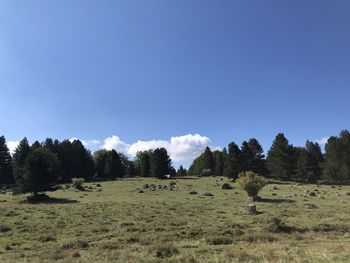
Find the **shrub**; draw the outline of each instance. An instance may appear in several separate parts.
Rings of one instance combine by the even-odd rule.
[[[267,180],[263,177],[253,172],[249,171],[240,174],[238,179],[236,181],[237,185],[243,189],[247,192],[249,196],[257,196],[258,192],[267,184]]]
[[[210,245],[228,245],[233,243],[233,239],[229,237],[225,236],[213,236],[215,237],[210,237],[206,239],[206,242]]]
[[[156,256],[159,258],[165,258],[170,257],[179,253],[179,250],[171,243],[162,243],[164,244],[159,244],[156,248]]]
[[[72,178],[72,185],[77,188],[82,187],[85,181],[85,179],[83,178]]]
[[[0,232],[2,233],[6,232],[11,231],[11,227],[7,225],[3,224],[0,224]]]

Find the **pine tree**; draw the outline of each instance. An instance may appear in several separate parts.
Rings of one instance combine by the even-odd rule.
[[[13,162],[14,174],[14,178],[16,178],[22,176],[25,171],[24,167],[25,163],[26,160],[31,150],[31,148],[26,137],[22,139],[16,149],[13,155]]]
[[[214,151],[213,153],[212,151],[214,162],[214,175],[217,176],[223,176],[224,164],[224,156],[223,152],[219,151]]]
[[[145,177],[149,177],[150,175],[150,158],[152,154],[152,151],[140,151],[142,152],[137,152],[135,162],[138,172],[139,170],[139,175]]]
[[[241,170],[240,162],[241,156],[240,157],[241,152],[237,145],[233,142],[231,142],[228,146],[228,151],[227,156],[225,162],[223,175],[229,178],[237,178]]]
[[[177,177],[183,177],[187,175],[187,170],[183,168],[183,167],[181,164],[176,174]]]
[[[109,151],[106,159],[105,168],[104,174],[109,178],[113,179],[118,178],[120,178],[124,176],[124,168],[120,158],[118,154],[115,150],[110,150],[112,151]]]
[[[203,169],[207,169],[213,171],[214,169],[214,164],[215,166],[213,155],[211,149],[207,146],[203,154]]]
[[[323,178],[328,181],[332,181],[342,183],[346,183],[350,182],[350,135],[349,131],[345,130],[340,133],[339,137],[330,137],[325,147],[325,161],[323,167],[324,169]]]
[[[58,181],[59,169],[59,162],[56,154],[54,154],[48,149],[44,147],[40,147],[36,149],[31,151],[26,159],[25,166],[25,172],[20,176],[16,178],[16,182],[17,188],[20,193],[31,193],[35,196],[41,192],[52,191],[57,189],[56,185]]]
[[[12,162],[12,158],[8,148],[6,144],[5,136],[1,136],[0,139],[0,185],[3,184],[11,184],[14,182],[13,173]]]
[[[285,137],[283,133],[279,133],[276,137],[268,153],[267,160],[267,167],[270,172],[270,176],[277,179],[286,180],[291,180],[295,170],[296,161],[293,146],[289,145],[288,141]]]
[[[150,159],[150,173],[152,177],[160,178],[164,178],[165,175],[169,175],[171,171],[172,166],[170,157],[169,157],[166,149],[164,148],[156,148],[152,153]]]

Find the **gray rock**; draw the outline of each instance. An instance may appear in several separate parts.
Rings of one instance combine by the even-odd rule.
[[[244,211],[246,214],[253,215],[257,213],[257,210],[255,204],[248,204],[244,209]]]
[[[204,196],[213,196],[215,195],[209,192],[207,192],[202,195]]]

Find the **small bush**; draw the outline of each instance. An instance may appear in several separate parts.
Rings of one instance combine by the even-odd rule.
[[[267,229],[272,232],[277,233],[290,233],[298,230],[294,227],[286,225],[281,219],[277,217],[273,217],[271,222],[268,226]]]
[[[170,257],[179,253],[179,250],[171,243],[166,243],[162,244],[159,244],[156,248],[156,256],[159,258],[165,258]]]
[[[7,225],[4,224],[0,224],[0,232],[2,233],[11,231],[11,227]]]
[[[83,178],[72,178],[72,185],[77,188],[82,187],[85,181],[85,179]]]
[[[206,242],[211,245],[228,245],[233,243],[233,239],[229,237],[225,236],[217,236],[213,237],[210,237],[206,239]]]
[[[250,172],[245,172],[240,174],[239,178],[236,181],[237,185],[247,192],[249,196],[253,197],[258,195],[258,193],[266,184],[267,186],[267,180],[263,177],[253,172],[249,171]]]

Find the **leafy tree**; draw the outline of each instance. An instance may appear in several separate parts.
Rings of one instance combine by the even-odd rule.
[[[42,147],[42,146],[39,141],[36,141],[32,144],[31,149],[32,150],[34,150],[38,148]]]
[[[21,176],[25,171],[25,166],[24,168],[25,162],[31,150],[31,148],[26,137],[22,139],[16,149],[13,155],[13,162],[14,174],[14,178]]]
[[[241,170],[240,159],[241,161],[241,152],[237,145],[233,142],[231,142],[228,146],[228,151],[224,166],[224,173],[223,171],[224,176],[231,178],[237,178],[239,173]]]
[[[172,166],[172,163],[170,157],[169,157],[166,149],[164,148],[158,148],[153,151],[153,152],[150,158],[150,173],[152,177],[162,178],[166,175],[170,174]]]
[[[101,150],[96,151],[93,156],[95,165],[95,169],[97,173],[98,176],[102,178],[106,178],[109,177],[105,174],[106,168],[106,161],[108,157],[108,151],[104,149],[99,149]]]
[[[0,184],[11,184],[14,182],[13,175],[12,158],[8,148],[6,144],[5,136],[1,136],[0,139]]]
[[[58,181],[59,169],[59,162],[56,154],[53,154],[48,148],[40,147],[32,151],[31,151],[26,159],[25,166],[25,172],[20,176],[16,177],[16,181],[17,187],[20,193],[32,193],[34,196],[41,192],[51,191],[56,190],[56,185]]]
[[[176,174],[177,177],[182,177],[187,176],[187,170],[183,168],[183,167],[181,164]]]
[[[350,134],[348,130],[343,130],[338,137],[330,137],[327,142],[325,146],[325,160],[323,168],[324,168],[323,178],[328,181],[332,181],[341,183],[350,182]]]
[[[271,177],[283,180],[291,180],[295,170],[296,161],[295,156],[295,152],[292,145],[290,145],[283,133],[279,133],[276,137],[268,153],[267,158],[267,167],[270,172]]]

